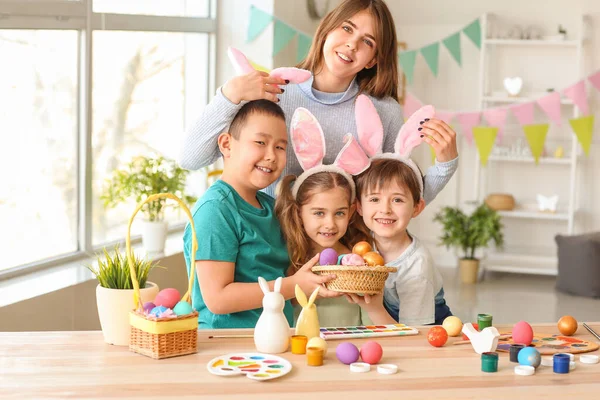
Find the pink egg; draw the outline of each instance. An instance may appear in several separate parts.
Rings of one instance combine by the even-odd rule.
[[[326,248],[320,253],[319,260],[319,265],[336,265],[338,256],[337,252],[332,248]]]
[[[360,351],[361,360],[369,364],[377,364],[381,360],[383,353],[382,347],[378,342],[374,341],[369,341],[361,346]]]
[[[365,264],[364,258],[360,256],[360,255],[352,253],[344,255],[344,256],[341,261],[342,265],[361,266]]]
[[[514,343],[521,344],[525,344],[523,345],[528,346],[532,343],[533,337],[533,330],[530,324],[524,321],[521,321],[513,326],[512,335],[512,339]]]
[[[172,308],[179,302],[180,298],[180,294],[178,290],[173,288],[167,288],[160,291],[156,296],[153,303],[157,306],[163,306],[168,308]]]

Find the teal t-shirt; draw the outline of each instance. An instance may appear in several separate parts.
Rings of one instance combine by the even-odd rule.
[[[284,276],[289,265],[289,258],[285,242],[282,236],[280,225],[274,213],[274,198],[262,192],[257,192],[257,198],[263,209],[256,208],[241,198],[237,192],[225,182],[217,180],[196,203],[192,211],[198,243],[196,261],[209,260],[231,262],[235,263],[234,282],[257,283],[259,275],[268,281]],[[214,314],[207,308],[202,296],[196,276],[192,292],[192,305],[199,313],[199,329],[248,328],[254,328],[262,312],[262,308],[227,314]],[[192,236],[189,222],[184,231],[184,254],[189,273]],[[289,300],[285,302],[284,312],[289,323],[293,326],[293,310]]]

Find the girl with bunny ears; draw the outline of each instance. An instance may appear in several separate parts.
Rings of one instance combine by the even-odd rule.
[[[338,254],[348,254],[355,241],[356,232],[348,229],[355,213],[355,185],[352,176],[361,173],[369,166],[369,159],[351,135],[347,135],[345,145],[332,165],[323,165],[323,159],[326,151],[323,131],[319,123],[308,110],[299,107],[293,115],[290,132],[292,147],[304,171],[300,176],[288,175],[280,183],[275,205],[275,211],[281,225],[291,262],[291,273],[295,272],[313,256],[326,248],[334,248]],[[317,304],[318,320],[322,326],[347,326],[363,324],[361,308],[341,298],[318,299]],[[295,307],[295,320],[302,307]],[[360,234],[361,238],[369,233],[365,228]]]
[[[278,102],[286,116],[286,123],[289,129],[293,112],[300,107],[308,109],[318,119],[326,133],[325,140],[328,152],[324,156],[324,163],[331,164],[344,145],[343,136],[349,132],[357,132],[353,117],[356,98],[361,93],[367,95],[375,105],[383,122],[384,130],[383,150],[392,152],[396,135],[403,123],[402,109],[398,101],[398,78],[396,30],[391,13],[383,0],[346,0],[332,10],[322,21],[317,29],[308,56],[297,66],[310,72],[306,77],[299,71],[287,75],[274,71],[270,74],[243,67],[250,64],[246,61],[239,62],[241,57],[231,57],[234,63],[242,74],[227,81],[203,110],[199,119],[188,130],[182,146],[179,162],[183,168],[195,170],[213,163],[220,157],[216,139],[221,132],[226,131],[237,111],[247,100],[266,99]],[[457,169],[458,157],[455,131],[441,120],[433,119],[423,122],[420,141],[425,141],[433,147],[438,162],[427,171],[424,187],[425,202],[429,204],[444,187]],[[299,175],[302,171],[299,161],[288,146],[285,174]],[[275,196],[275,183],[265,190],[269,195]]]
[[[433,106],[426,106],[416,112],[412,121],[407,121],[406,128],[399,132],[393,153],[381,153],[382,131],[381,124],[372,104],[366,96],[359,96],[357,103],[357,110],[362,116],[358,120],[363,122],[358,131],[359,141],[365,151],[371,158],[371,166],[356,178],[357,198],[357,211],[362,217],[362,222],[372,233],[372,242],[384,259],[387,266],[398,267],[397,272],[391,273],[386,280],[384,294],[364,298],[354,295],[348,295],[350,301],[360,304],[375,324],[384,324],[396,321],[409,325],[441,324],[446,317],[452,315],[445,301],[441,275],[434,265],[432,257],[418,239],[406,230],[411,219],[419,215],[424,208],[422,176],[418,167],[410,158],[410,153],[420,142],[418,138],[420,131],[407,128],[419,120],[434,114]]]

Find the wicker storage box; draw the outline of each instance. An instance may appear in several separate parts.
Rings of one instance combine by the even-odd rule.
[[[346,293],[369,294],[379,294],[383,292],[385,282],[390,272],[397,272],[397,267],[377,266],[373,267],[367,266],[326,265],[328,266],[316,266],[312,268],[313,272],[319,275],[328,275],[335,274],[336,278],[326,283],[325,285],[327,289],[334,291]]]
[[[139,286],[135,269],[130,268],[131,276],[134,289],[134,304],[136,308],[130,312],[129,317],[131,328],[129,350],[156,359],[160,359],[183,355],[197,353],[197,335],[198,314],[195,310],[190,314],[178,316],[174,318],[159,318],[145,315],[140,295]],[[161,193],[150,196],[143,202],[139,204],[130,219],[126,239],[126,250],[130,265],[133,265],[133,254],[130,241],[130,229],[135,216],[145,203],[161,198],[169,198],[177,201],[186,213],[190,221],[193,235],[191,258],[191,265],[195,266],[195,255],[198,247],[193,219],[189,210],[179,198],[169,193]],[[191,298],[192,286],[194,282],[195,268],[192,267],[189,275],[188,290],[181,299],[191,304]]]
[[[509,194],[501,194],[497,193],[495,194],[491,194],[486,197],[485,203],[490,209],[498,211],[504,210],[507,211],[513,210],[515,207],[515,200],[513,196]]]

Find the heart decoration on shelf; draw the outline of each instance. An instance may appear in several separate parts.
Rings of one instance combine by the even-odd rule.
[[[506,89],[510,96],[518,96],[522,88],[523,82],[522,78],[518,77],[506,77],[503,82],[504,84],[505,89]]]

